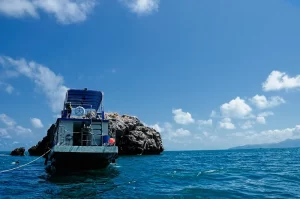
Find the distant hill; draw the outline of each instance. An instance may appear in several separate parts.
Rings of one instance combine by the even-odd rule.
[[[249,149],[266,148],[289,148],[300,147],[300,139],[288,139],[281,142],[276,143],[260,144],[252,145],[236,146],[238,147],[229,148],[229,150],[236,149]]]

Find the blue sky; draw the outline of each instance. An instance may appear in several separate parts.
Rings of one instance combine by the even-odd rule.
[[[0,112],[0,150],[8,150],[21,146],[28,148],[40,140],[61,109],[64,95],[67,88],[87,88],[101,90],[105,93],[105,110],[138,116],[146,124],[155,128],[161,132],[166,150],[207,149],[222,149],[239,145],[281,141],[288,138],[300,138],[300,123],[298,117],[300,89],[300,28],[298,24],[300,16],[300,2],[293,0],[210,1],[132,0],[76,0],[21,0],[0,0],[0,93],[1,97]]]

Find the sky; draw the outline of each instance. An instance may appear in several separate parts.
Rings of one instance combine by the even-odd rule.
[[[241,145],[279,142],[288,139],[300,138],[299,104],[300,94],[300,27],[298,23],[300,16],[300,3],[295,0],[251,0],[246,1],[234,0],[223,1],[219,0],[88,0],[0,0],[0,150],[9,150],[22,146],[27,149],[35,144],[45,136],[48,129],[62,109],[65,94],[68,88],[86,88],[104,91],[104,111],[136,116],[145,124],[158,130],[161,134],[165,150],[218,150]]]

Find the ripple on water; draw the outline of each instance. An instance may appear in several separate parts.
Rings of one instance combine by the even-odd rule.
[[[117,164],[113,165],[106,169],[87,172],[75,173],[71,173],[54,177],[49,177],[45,172],[43,164],[43,160],[38,161],[27,167],[11,172],[0,174],[0,196],[11,198],[184,198],[288,198],[300,198],[299,186],[300,182],[299,165],[300,153],[299,149],[264,149],[258,150],[214,151],[165,152],[161,155],[155,156],[122,156],[117,160]],[[21,164],[27,163],[35,158],[29,156],[23,157],[0,156],[0,170],[13,168],[17,165],[10,164],[18,159]]]

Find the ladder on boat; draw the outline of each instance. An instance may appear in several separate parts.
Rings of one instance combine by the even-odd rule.
[[[99,119],[100,124],[96,126],[98,127],[97,128],[93,128],[93,122],[91,118],[90,125],[88,126],[86,126],[81,129],[81,145],[84,146],[101,146],[103,143],[103,121],[102,117],[100,121]],[[100,135],[101,139],[98,139],[101,143],[97,143],[97,139],[95,137]],[[99,133],[94,133],[97,131],[99,131]]]

